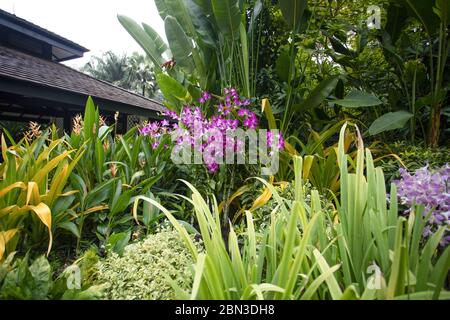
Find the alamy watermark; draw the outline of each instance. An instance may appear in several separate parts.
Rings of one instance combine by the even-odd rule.
[[[371,290],[377,290],[381,289],[383,276],[381,269],[375,264],[372,264],[367,268],[366,273],[372,275],[368,277],[367,284],[367,288]]]
[[[67,275],[66,285],[68,289],[81,289],[81,272],[80,268],[76,265],[71,265],[64,271],[68,274]]]
[[[369,16],[366,21],[368,29],[381,29],[381,8],[376,5],[372,5],[367,8],[367,14],[369,14]]]

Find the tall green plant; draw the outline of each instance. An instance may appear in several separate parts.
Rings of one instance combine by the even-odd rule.
[[[68,189],[70,175],[83,156],[84,151],[66,148],[63,139],[57,139],[57,129],[53,128],[30,142],[26,137],[16,143],[12,140],[9,148],[3,135],[1,140],[3,161],[0,165],[0,259],[15,250],[17,245],[22,243],[24,236],[28,235],[31,240],[29,245],[35,245],[39,244],[48,237],[48,254],[51,249],[55,230],[63,228],[71,231],[73,230],[68,209],[73,203],[75,190]],[[48,235],[45,234],[47,229]]]
[[[258,178],[272,193],[278,205],[271,215],[271,221],[268,226],[258,229],[250,212],[246,212],[247,230],[240,240],[231,224],[227,244],[224,240],[216,201],[206,202],[192,185],[186,182],[192,192],[192,199],[186,198],[193,205],[205,249],[204,253],[198,253],[184,226],[179,223],[170,212],[153,199],[142,197],[136,198],[135,209],[139,200],[147,201],[160,209],[179,232],[196,261],[194,284],[189,294],[179,290],[180,297],[196,299],[428,299],[449,298],[449,293],[442,290],[445,278],[450,268],[450,248],[438,255],[436,251],[443,229],[433,236],[422,247],[421,238],[427,217],[423,217],[423,208],[416,207],[409,219],[399,216],[395,186],[392,186],[389,205],[387,201],[384,177],[381,168],[375,168],[371,153],[368,149],[364,150],[362,140],[359,135],[357,154],[351,171],[346,163],[351,160],[344,150],[344,138],[346,130],[346,124],[341,130],[337,156],[340,172],[340,199],[337,203],[337,216],[331,218],[322,210],[317,190],[312,192],[310,206],[306,205],[302,189],[302,157],[294,156],[295,178],[295,198],[292,202],[282,198],[272,185]]]
[[[305,208],[301,202],[297,202],[294,208],[290,211],[284,206],[280,214],[273,213],[270,227],[262,233],[257,232],[251,213],[247,211],[246,216],[248,229],[244,238],[244,247],[240,248],[237,236],[232,225],[228,237],[228,247],[222,237],[221,227],[217,203],[208,205],[193,186],[186,182],[193,193],[192,198],[188,200],[193,204],[204,244],[205,252],[199,253],[183,226],[173,217],[171,213],[152,199],[141,197],[137,200],[141,199],[151,203],[163,211],[182,236],[187,246],[196,260],[194,284],[191,293],[183,292],[172,282],[179,293],[180,297],[196,299],[238,299],[309,298],[314,295],[321,284],[328,283],[336,291],[333,274],[340,266],[329,267],[324,261],[321,253],[310,246],[313,229],[320,213],[316,212],[310,221],[305,220]],[[323,268],[326,274],[316,281],[304,283],[304,289],[300,291],[296,284],[301,282],[305,269],[312,266],[312,270]],[[303,232],[297,227],[301,220],[303,224]],[[213,212],[209,209],[213,205]]]
[[[399,73],[399,78],[403,88],[407,93],[407,98],[412,114],[409,118],[403,117],[404,121],[411,119],[411,134],[414,141],[416,123],[420,107],[429,106],[430,111],[427,140],[428,146],[437,147],[439,142],[442,107],[446,99],[448,89],[444,81],[444,77],[450,51],[450,44],[448,32],[448,27],[450,23],[450,3],[445,0],[439,0],[428,2],[417,0],[392,0],[389,9],[388,21],[383,38],[383,44],[386,51],[392,58],[395,70]],[[409,64],[405,62],[402,52],[415,51],[416,59],[420,56],[428,61],[426,72],[427,78],[430,83],[427,95],[422,97],[418,96],[418,80],[422,65],[417,63],[413,66],[411,84],[407,84],[407,76]],[[415,18],[423,29],[425,36],[424,44],[418,45],[414,48],[406,48],[403,41],[397,41],[400,37],[401,31],[409,21],[408,18]],[[383,121],[390,121],[387,116]]]
[[[248,97],[254,96],[256,88],[256,73],[259,48],[257,42],[261,31],[256,22],[263,7],[261,1],[246,1],[228,0],[224,1],[164,0],[155,1],[160,15],[164,22],[168,44],[164,43],[154,30],[145,23],[141,26],[128,17],[119,15],[118,19],[123,26],[137,42],[141,45],[155,65],[162,66],[165,60],[175,59],[175,66],[159,67],[158,73],[164,73],[164,77],[157,77],[158,84],[161,88],[169,107],[178,107],[193,97],[198,98],[201,89],[221,94],[221,88],[233,86]],[[175,94],[182,91],[177,83],[181,84],[189,94]],[[175,102],[170,96],[176,97]],[[252,9],[248,15],[248,9]]]
[[[126,212],[136,195],[149,193],[151,188],[161,180],[164,171],[168,179],[171,174],[169,158],[171,150],[166,150],[164,140],[154,151],[147,138],[140,135],[137,128],[133,128],[123,135],[114,135],[114,124],[110,126],[103,122],[98,109],[90,97],[86,104],[84,117],[78,116],[71,134],[66,134],[65,139],[70,146],[82,150],[83,154],[71,175],[71,183],[79,191],[74,195],[77,206],[73,208],[78,214],[74,221],[73,229],[78,238],[77,250],[79,248],[87,220],[93,222],[96,227],[94,231],[98,239],[104,243],[109,243],[110,237],[116,232],[124,237],[132,225],[130,217]],[[117,240],[118,236],[112,238]]]
[[[366,269],[371,263],[381,270],[384,276],[380,280],[381,289],[377,291],[378,297],[387,298],[394,298],[398,296],[410,298],[428,295],[436,299],[440,296],[445,275],[450,269],[449,248],[440,256],[435,255],[439,239],[444,230],[440,230],[440,235],[436,235],[421,248],[420,243],[427,217],[423,217],[423,208],[416,207],[412,216],[407,220],[402,217],[398,217],[398,210],[396,188],[392,184],[389,205],[387,204],[384,176],[381,168],[374,168],[372,156],[368,148],[364,151],[362,139],[358,144],[358,154],[355,166],[355,173],[349,173],[347,165],[347,156],[344,151],[343,138],[345,130],[345,125],[341,132],[338,157],[341,173],[341,198],[338,209],[338,216],[341,222],[337,230],[338,239],[342,260],[348,263],[343,264],[343,280],[346,286],[356,282],[360,289],[367,285]],[[418,281],[425,285],[417,286]]]

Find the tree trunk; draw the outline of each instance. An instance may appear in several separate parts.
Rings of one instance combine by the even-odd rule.
[[[437,148],[439,143],[440,128],[441,112],[441,103],[438,103],[438,104],[433,107],[432,107],[431,111],[430,126],[428,137],[428,146],[432,148]]]

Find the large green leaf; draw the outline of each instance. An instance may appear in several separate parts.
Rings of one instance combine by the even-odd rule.
[[[212,13],[212,9],[211,0],[191,0],[194,2],[199,6],[206,12],[204,13],[210,14]]]
[[[118,15],[118,20],[127,31],[143,49],[147,54],[154,64],[157,71],[162,71],[161,66],[164,62],[163,59],[159,53],[155,44],[151,37],[145,32],[143,28],[132,19],[128,17],[122,15]]]
[[[212,8],[215,19],[218,26],[222,33],[233,36],[231,38],[236,38],[239,33],[239,27],[241,19],[240,11],[238,3],[238,0],[211,0]]]
[[[148,24],[142,23],[143,29],[152,40],[155,46],[156,51],[161,55],[162,55],[168,50],[168,46],[155,30],[150,26]]]
[[[315,108],[321,104],[332,92],[335,88],[341,76],[333,76],[322,81],[310,94],[307,99],[306,99],[300,104],[295,106],[298,111],[302,110],[306,110]]]
[[[289,76],[291,68],[291,61],[290,56],[288,51],[284,50],[280,54],[276,62],[276,71],[278,76],[282,81],[287,82],[289,81],[290,76]]]
[[[331,33],[325,30],[322,30],[322,32],[329,40],[331,44],[334,51],[338,53],[346,56],[353,57],[355,56],[355,52],[347,48],[346,44],[347,39],[340,39]]]
[[[29,269],[28,264],[28,253],[24,258],[19,260],[14,263],[12,270],[7,273],[4,279],[3,284],[1,288],[0,294],[2,299],[6,299],[29,300],[34,298],[33,295],[36,287],[34,278]]]
[[[413,115],[406,111],[398,111],[396,112],[391,112],[387,113],[375,120],[372,124],[369,129],[369,135],[375,135],[387,131],[397,129],[403,127]]]
[[[298,31],[300,27],[301,20],[307,5],[307,0],[279,0],[279,5],[281,9],[283,16],[290,28],[294,31]]]
[[[173,56],[179,65],[184,68],[190,73],[194,67],[192,59],[193,42],[186,34],[181,26],[175,18],[169,15],[165,19],[165,30],[169,45],[172,52]]]
[[[164,96],[165,99],[168,104],[167,106],[172,109],[179,109],[183,103],[187,103],[191,102],[192,98],[187,89],[182,86],[178,81],[168,75],[162,73],[155,76],[159,87]]]
[[[203,43],[211,48],[216,48],[216,44],[217,32],[213,27],[210,19],[208,18],[211,12],[199,5],[196,1],[192,0],[186,0],[185,4],[192,18],[193,23],[195,27],[198,38],[196,40],[201,47]],[[208,5],[211,6],[211,4]]]
[[[65,221],[58,224],[58,227],[69,231],[70,232],[79,239],[81,236],[80,231],[76,224],[70,221]]]
[[[250,34],[255,30],[256,30],[258,23],[257,24],[257,19],[262,11],[263,7],[263,4],[261,0],[257,0],[254,5],[254,6],[250,20],[248,29],[248,33]]]
[[[249,83],[250,78],[249,55],[248,42],[247,35],[245,27],[243,23],[240,23],[240,27],[239,29],[240,33],[241,51],[242,56],[243,68],[244,91],[243,91],[246,96],[250,96],[250,81]]]
[[[352,90],[344,99],[336,100],[332,101],[338,105],[349,108],[365,107],[376,106],[382,104],[382,101],[381,101],[375,96],[371,94],[364,92],[356,90]]]
[[[168,4],[167,6],[166,0],[154,0],[156,6],[159,14],[162,19],[164,20],[166,17],[166,16],[170,14],[170,10]]]
[[[190,37],[196,39],[197,35],[196,30],[194,26],[194,22],[188,8],[189,3],[184,0],[164,0],[162,5],[161,1],[155,1],[156,4],[162,19],[165,20],[169,16],[173,16],[183,28],[184,32]]]
[[[52,278],[51,267],[48,261],[44,256],[40,256],[35,260],[29,268],[30,273],[34,279],[33,298],[36,299],[46,299],[52,285]]]
[[[408,9],[410,9],[414,17],[415,17],[422,23],[425,28],[426,32],[431,36],[435,32],[439,26],[439,19],[437,15],[433,11],[433,5],[429,2],[433,2],[430,0],[396,0],[397,2],[404,3]]]
[[[89,96],[85,106],[85,110],[83,127],[84,131],[85,139],[88,140],[92,138],[93,136],[94,127],[96,118],[96,110],[95,105],[92,98]]]
[[[130,240],[131,236],[131,231],[126,232],[116,233],[115,233],[110,236],[108,240],[108,249],[120,255],[122,254],[125,248],[128,244]]]
[[[403,6],[401,6],[395,3],[391,3],[387,11],[387,22],[385,28],[391,38],[394,44],[399,37],[406,21],[408,17],[408,13]]]
[[[438,15],[444,25],[449,25],[450,23],[450,1],[448,0],[436,0],[436,5],[433,9],[433,10],[437,16]]]

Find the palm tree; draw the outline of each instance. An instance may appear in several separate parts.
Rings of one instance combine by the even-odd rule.
[[[111,51],[108,51],[100,57],[96,56],[92,57],[90,62],[85,65],[81,70],[97,79],[106,81],[117,86],[143,95],[147,97],[154,97],[157,92],[156,82],[152,63],[144,56],[136,52],[130,56],[124,55],[118,55]]]
[[[134,52],[128,59],[128,69],[130,74],[133,75],[133,83],[135,87],[134,90],[139,91],[143,96],[152,97],[155,95],[157,88],[154,69],[153,64],[147,57],[136,52]]]

